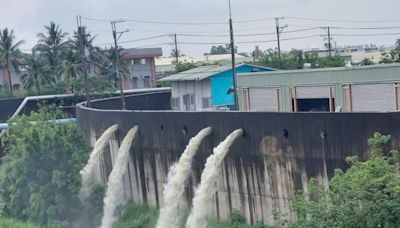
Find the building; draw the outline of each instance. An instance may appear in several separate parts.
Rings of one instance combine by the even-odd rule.
[[[156,72],[155,59],[158,57],[162,56],[162,48],[144,48],[142,49],[132,48],[129,49],[124,49],[122,52],[122,61],[125,61],[127,63],[130,75],[126,76],[124,82],[124,89],[129,89],[152,88],[156,87],[157,76]]]
[[[13,67],[10,67],[10,78],[12,83],[13,89],[13,91],[16,91],[20,89],[21,87],[21,75],[23,74],[23,70],[19,71],[21,72],[16,72]],[[3,88],[4,84],[4,81],[8,81],[9,79],[7,71],[2,67],[0,65],[0,90],[9,90],[9,88]]]
[[[358,67],[349,67],[287,71],[267,72],[239,74],[237,79],[239,92],[239,105],[241,110],[255,111],[280,112],[324,111],[331,112],[337,111],[352,112],[379,112],[396,111],[400,109],[400,64],[390,64],[388,65],[378,65]]]
[[[161,82],[171,82],[171,88],[172,92],[171,99],[171,105],[172,109],[177,110],[194,111],[214,109],[225,107],[229,108],[235,104],[234,99],[234,95],[232,92],[233,83],[232,78],[232,71],[230,66],[201,66],[193,69],[169,76],[159,80]],[[260,72],[272,71],[274,69],[244,64],[240,64],[236,66],[236,73]]]

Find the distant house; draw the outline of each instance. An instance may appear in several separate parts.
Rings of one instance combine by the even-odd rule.
[[[12,81],[13,90],[15,91],[20,89],[21,87],[21,82],[20,78],[23,71],[21,72],[17,72],[12,68],[14,67],[10,67],[11,83]],[[0,89],[8,90],[10,88],[3,88],[4,84],[4,81],[8,81],[8,76],[4,68],[0,66]]]
[[[128,49],[124,49],[122,52],[122,61],[127,61],[130,75],[125,75],[124,85],[124,89],[148,88],[152,88],[156,87],[156,83],[157,79],[156,73],[155,58],[162,56],[162,48],[145,48],[141,49],[133,48]]]
[[[171,100],[171,107],[173,110],[196,111],[214,109],[221,107],[231,107],[235,104],[234,99],[234,95],[232,92],[233,83],[232,74],[232,68],[228,66],[217,66],[201,66],[193,69],[169,76],[159,80],[162,82],[171,82],[172,93]],[[240,64],[236,66],[236,73],[263,72],[270,71],[274,69],[263,67],[250,65],[248,64]]]
[[[287,112],[311,112],[315,111],[334,112],[338,111],[347,112],[377,112],[400,111],[400,64],[389,64],[387,65],[378,65],[358,67],[343,67],[319,69],[314,69],[268,72],[239,74],[237,78],[240,109],[244,111]]]

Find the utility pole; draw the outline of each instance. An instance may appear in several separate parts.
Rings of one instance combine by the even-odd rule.
[[[179,55],[178,51],[179,53],[177,41],[177,36],[178,35],[174,34],[175,51],[176,65],[178,65],[179,61]]]
[[[84,87],[86,99],[86,103],[87,107],[91,107],[90,95],[89,93],[88,78],[87,67],[85,51],[86,44],[85,42],[85,38],[86,34],[85,33],[85,29],[82,25],[81,20],[81,16],[78,16],[77,18],[78,34],[79,45],[80,55],[82,67],[82,71],[84,75]]]
[[[234,102],[234,109],[237,110],[238,110],[238,101],[236,79],[236,75],[235,52],[234,37],[233,28],[233,24],[231,10],[231,1],[229,0],[229,14],[230,38],[231,55],[232,67],[232,76],[233,84]]]
[[[284,17],[276,17],[275,20],[276,26],[277,42],[277,46],[279,57],[281,57],[281,53],[280,38],[280,33],[282,33],[282,30],[288,26],[286,25],[282,27],[280,26],[279,21],[280,19],[284,19]]]
[[[119,21],[111,21],[112,32],[114,41],[115,55],[116,55],[115,60],[115,64],[117,80],[119,80],[120,93],[121,101],[121,109],[124,110],[126,109],[126,105],[125,100],[123,89],[123,79],[119,71],[120,61],[119,50],[117,42],[118,40],[124,32],[127,32],[127,30],[122,32],[117,32],[116,27],[116,23],[120,23],[125,21],[122,20],[117,20]],[[117,35],[117,34],[119,34],[118,38]]]
[[[332,39],[331,38],[330,27],[329,26],[327,27],[328,33],[328,44],[329,56],[332,56],[331,51],[332,53],[332,46],[331,41]]]

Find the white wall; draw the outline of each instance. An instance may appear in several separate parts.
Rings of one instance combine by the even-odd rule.
[[[205,97],[211,97],[211,95],[210,80],[206,79],[207,80],[197,81],[187,81],[175,82],[171,82],[172,98],[180,97],[180,110],[184,110],[183,99],[183,95],[190,94],[194,94],[195,96],[195,110],[198,111],[202,110],[202,98]]]

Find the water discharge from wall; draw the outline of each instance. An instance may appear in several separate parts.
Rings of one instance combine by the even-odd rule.
[[[127,134],[123,140],[119,149],[115,163],[108,180],[105,198],[104,197],[103,216],[100,228],[111,228],[112,224],[118,219],[114,215],[115,208],[120,205],[124,203],[123,180],[123,175],[127,172],[128,168],[127,167],[129,159],[129,152],[133,141],[136,135],[138,130],[138,126],[136,126],[129,130]]]
[[[213,150],[213,154],[207,158],[206,164],[201,176],[201,182],[196,191],[195,196],[193,199],[193,205],[189,216],[186,225],[187,228],[206,228],[208,224],[210,209],[211,202],[217,190],[217,182],[219,173],[219,169],[221,165],[231,146],[237,138],[243,135],[243,129],[238,129],[233,131],[230,135]]]
[[[167,179],[167,183],[165,186],[163,193],[163,197],[164,201],[160,211],[160,215],[157,224],[157,228],[174,227],[180,227],[180,223],[183,217],[184,197],[185,184],[191,173],[192,163],[193,158],[197,151],[201,143],[205,137],[212,133],[212,127],[207,127],[200,131],[197,135],[190,139],[190,140],[178,162],[173,165],[170,169]]]
[[[90,155],[88,162],[84,168],[80,171],[81,177],[82,175],[81,187],[79,195],[80,201],[81,201],[84,206],[85,204],[87,199],[90,194],[91,189],[91,185],[95,182],[94,177],[96,163],[98,159],[103,152],[105,147],[114,133],[118,130],[118,125],[113,125],[103,132],[99,139],[95,142],[94,147]]]

